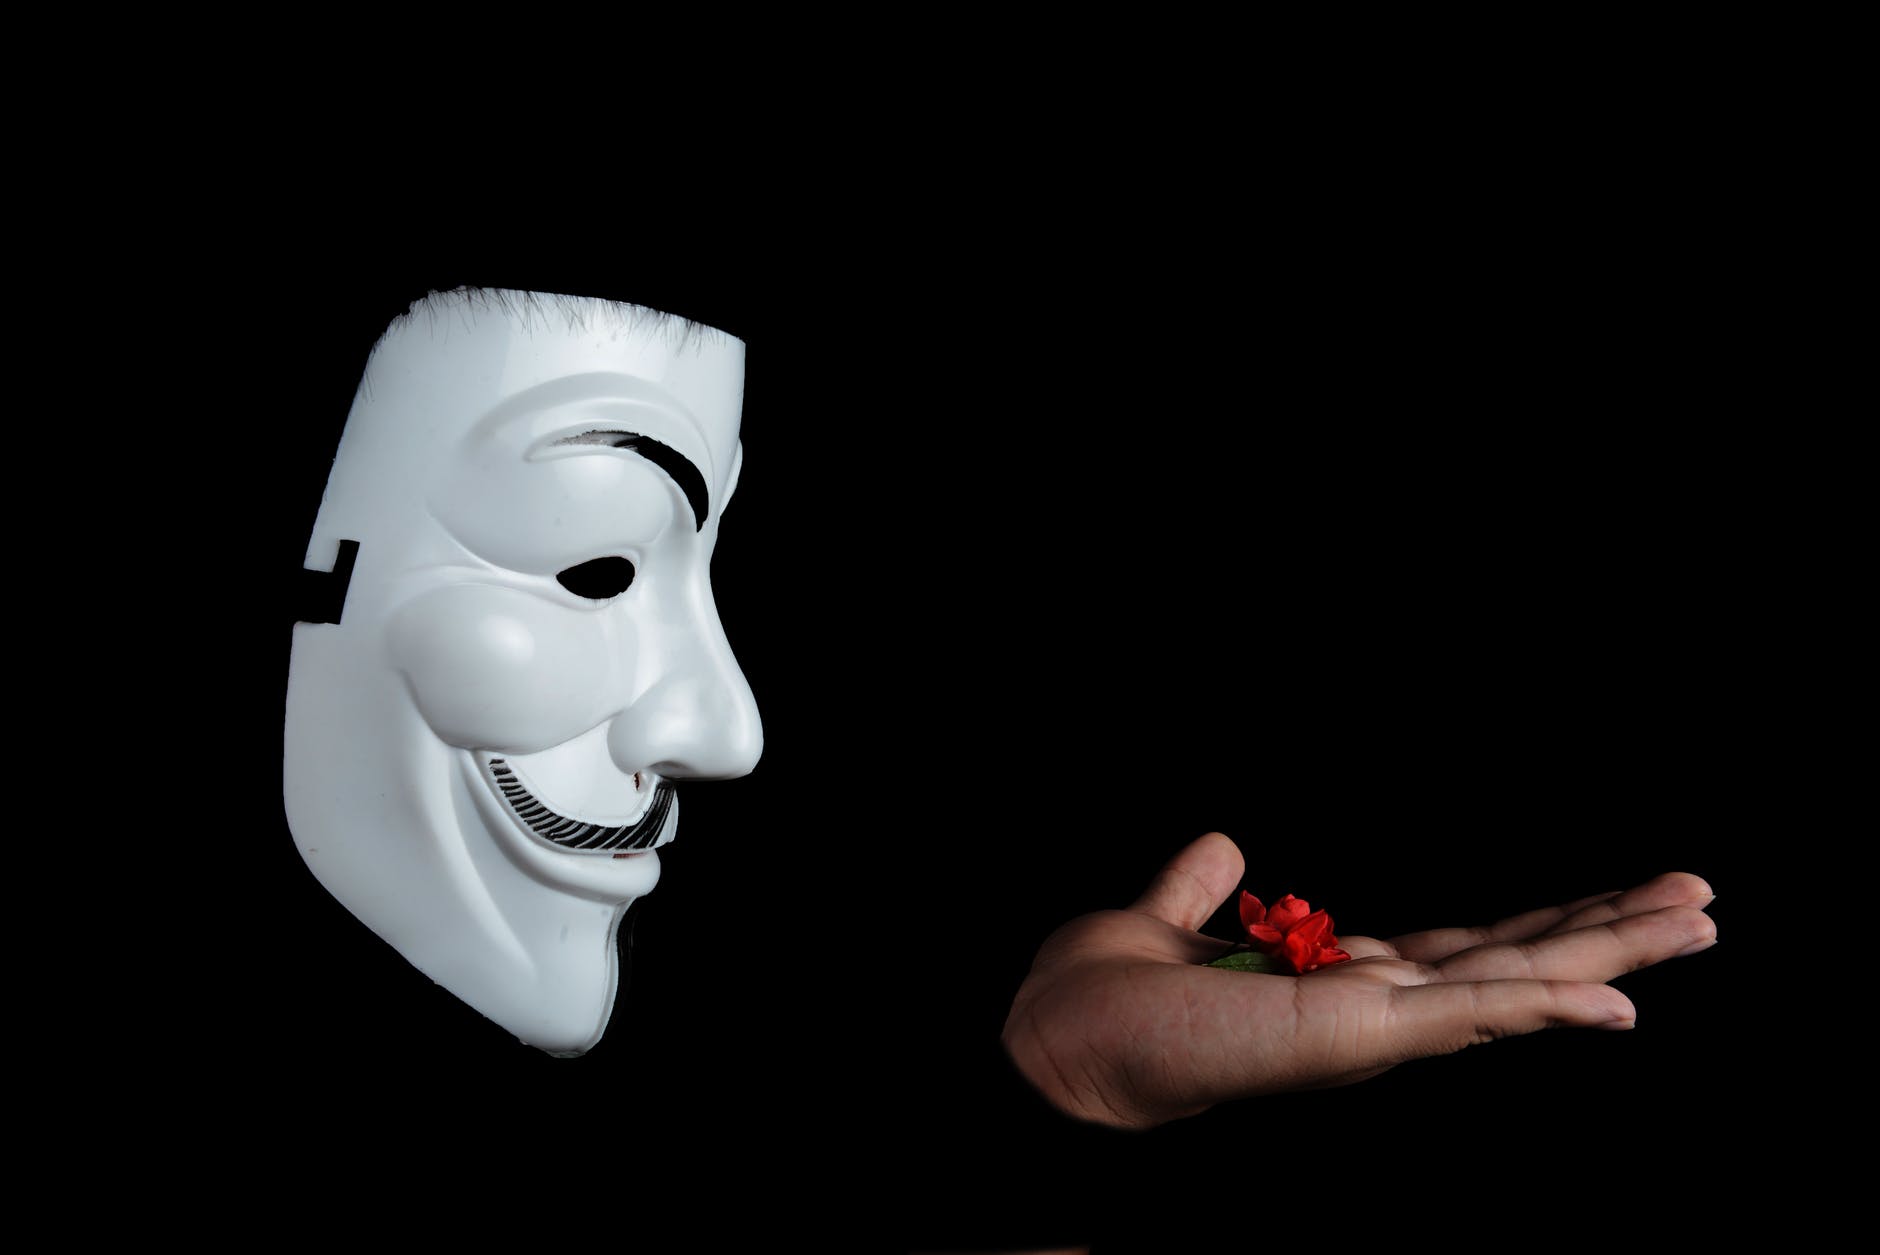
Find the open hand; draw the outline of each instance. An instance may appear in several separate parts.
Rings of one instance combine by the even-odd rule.
[[[1522,914],[1488,927],[1436,929],[1385,940],[1340,934],[1340,945],[1353,959],[1300,977],[1253,974],[1203,967],[1231,947],[1195,931],[1239,885],[1244,861],[1230,839],[1212,832],[1177,854],[1132,908],[1086,915],[1057,930],[1042,946],[1008,1016],[1003,1041],[1020,1070],[1057,1108],[1080,1118],[1125,1128],[1147,1128],[1243,1096],[1361,1081],[1403,1061],[1549,1027],[1631,1028],[1636,1014],[1629,999],[1603,982],[1715,943],[1715,925],[1703,911],[1714,895],[1702,879],[1681,872],[1660,876],[1636,888]]]

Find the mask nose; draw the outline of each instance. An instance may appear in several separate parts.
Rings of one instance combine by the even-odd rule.
[[[622,772],[646,770],[675,779],[730,779],[751,773],[762,753],[762,727],[754,696],[730,648],[714,609],[710,605],[693,631],[675,630],[665,637],[663,672],[641,696],[615,719],[607,739],[611,755]]]

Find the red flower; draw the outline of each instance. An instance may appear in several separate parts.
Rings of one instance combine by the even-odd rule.
[[[1268,910],[1255,895],[1243,891],[1240,901],[1240,916],[1250,944],[1262,952],[1288,963],[1296,973],[1301,974],[1351,959],[1351,955],[1337,947],[1337,938],[1332,932],[1332,921],[1326,910],[1310,911],[1309,903],[1288,894]]]

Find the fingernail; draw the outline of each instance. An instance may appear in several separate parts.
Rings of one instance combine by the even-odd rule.
[[[1635,1019],[1619,1019],[1610,1021],[1597,1026],[1603,1030],[1617,1031],[1630,1030],[1636,1027],[1636,1023]]]
[[[1683,957],[1697,953],[1714,946],[1717,942],[1717,938],[1713,936],[1695,942],[1678,952],[1675,957]]]

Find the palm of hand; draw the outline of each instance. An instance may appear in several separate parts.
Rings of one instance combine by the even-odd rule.
[[[1230,840],[1211,833],[1179,855],[1131,910],[1099,912],[1071,922],[1047,940],[1015,1000],[1004,1041],[1020,1068],[1059,1109],[1083,1118],[1123,1127],[1149,1127],[1235,1097],[1356,1082],[1410,1058],[1449,1052],[1497,1037],[1562,1025],[1630,1028],[1634,1014],[1629,999],[1602,983],[1624,973],[1713,943],[1716,929],[1699,907],[1712,899],[1708,886],[1695,877],[1673,873],[1634,889],[1523,914],[1488,928],[1440,929],[1385,941],[1353,935],[1340,938],[1354,959],[1297,978],[1223,971],[1204,966],[1227,946],[1195,931],[1240,881],[1242,859]]]

